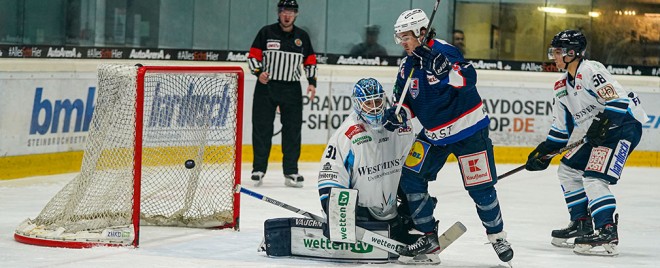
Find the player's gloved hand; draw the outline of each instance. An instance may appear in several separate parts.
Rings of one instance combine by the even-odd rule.
[[[592,122],[586,134],[587,141],[591,146],[596,147],[600,146],[605,142],[606,134],[609,129],[612,125],[612,120],[609,119],[604,112],[599,112],[596,116]]]
[[[430,72],[436,76],[442,76],[446,75],[451,68],[451,64],[444,55],[437,51],[433,50],[427,46],[418,46],[412,53],[417,65],[421,66],[425,70]]]
[[[551,149],[546,146],[545,142],[541,142],[529,155],[525,167],[526,170],[531,171],[536,171],[545,170],[549,165],[552,159],[551,157],[544,159],[544,156],[551,152]]]
[[[398,114],[395,114],[396,110],[396,107],[390,107],[389,109],[385,110],[384,115],[382,119],[383,127],[389,131],[393,132],[399,128],[406,126],[407,118],[405,111],[401,109]]]

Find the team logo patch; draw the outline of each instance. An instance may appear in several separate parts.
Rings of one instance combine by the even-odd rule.
[[[419,93],[419,82],[418,78],[411,78],[410,86],[409,91],[410,93],[414,100],[418,95]]]
[[[607,84],[607,85],[597,90],[597,94],[602,98],[608,101],[611,100],[619,98],[619,97],[615,90],[611,84]]]
[[[404,167],[415,172],[419,173],[423,165],[425,158],[430,147],[430,144],[420,140],[416,140],[412,146],[406,159]]]
[[[345,133],[346,136],[350,139],[352,139],[352,137],[358,134],[366,131],[364,127],[360,124],[355,125],[351,126],[350,126],[346,132]]]
[[[458,162],[463,174],[464,185],[467,187],[472,186],[488,183],[493,181],[492,175],[490,172],[488,159],[486,151],[482,151],[477,153],[467,155],[463,155],[458,157]]]
[[[352,141],[353,144],[358,145],[369,142],[373,140],[370,136],[366,135],[359,137],[353,140]]]
[[[583,74],[579,73],[576,75],[576,79],[580,79],[581,80],[582,79],[582,75]]]
[[[397,134],[400,135],[404,135],[408,134],[412,132],[412,128],[409,126],[404,126],[406,127],[401,127],[397,129]]]
[[[607,170],[607,174],[618,179],[621,175],[623,167],[624,166],[630,151],[630,142],[624,140],[620,140],[614,152],[613,158]]]
[[[605,173],[606,164],[612,152],[612,149],[605,147],[597,147],[592,149],[585,171],[589,170],[590,171],[595,171],[601,173]]]
[[[278,42],[269,41],[268,43],[267,41],[266,47],[267,49],[272,50],[279,50],[280,48],[280,43]]]
[[[566,79],[561,79],[563,80],[560,80],[555,83],[554,90],[557,90],[566,86]]]
[[[301,44],[303,44],[301,39],[298,38],[294,40],[295,45],[299,47],[303,45]]]
[[[323,166],[322,171],[327,171],[332,170],[332,164],[331,166],[330,162],[326,162]]]
[[[555,92],[555,97],[557,98],[561,98],[567,95],[568,95],[567,91],[568,90],[565,89]]]
[[[429,85],[433,85],[438,83],[440,82],[435,75],[427,75],[427,78]]]

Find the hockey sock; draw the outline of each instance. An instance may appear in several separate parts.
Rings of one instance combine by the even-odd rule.
[[[574,169],[562,163],[558,169],[558,174],[565,200],[570,216],[570,221],[575,221],[580,218],[588,216],[587,205],[588,198],[583,185],[582,171]]]
[[[489,234],[500,233],[503,229],[503,221],[501,216],[501,212],[498,199],[497,198],[496,189],[492,186],[483,189],[467,191],[474,201],[476,205],[478,215],[482,222],[482,224],[486,229],[486,233]]]
[[[584,180],[585,187],[587,194],[591,199],[588,206],[594,220],[594,227],[599,228],[608,224],[614,223],[613,215],[616,208],[616,199],[609,189],[608,183],[600,179],[592,177],[585,177]]]

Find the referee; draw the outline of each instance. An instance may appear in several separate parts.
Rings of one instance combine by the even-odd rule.
[[[255,89],[252,113],[252,138],[254,159],[251,177],[256,186],[260,186],[267,170],[269,154],[271,150],[275,115],[278,106],[281,114],[282,132],[283,170],[286,186],[295,187],[302,187],[304,179],[298,172],[298,163],[301,147],[302,108],[301,63],[304,67],[305,75],[309,83],[307,93],[312,100],[316,91],[316,58],[308,33],[293,25],[298,14],[298,5],[296,0],[280,0],[278,4],[278,22],[263,27],[258,33],[250,49],[248,60],[250,71],[258,77]]]

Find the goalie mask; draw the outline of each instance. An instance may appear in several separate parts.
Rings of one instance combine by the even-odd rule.
[[[586,49],[587,43],[586,37],[580,32],[576,30],[566,30],[560,32],[554,36],[551,42],[551,46],[548,50],[548,59],[554,59],[553,53],[555,49],[562,49],[562,56],[579,57],[584,57]]]
[[[401,40],[397,34],[403,33],[408,31],[412,31],[415,36],[420,37],[421,29],[427,27],[429,20],[424,11],[420,9],[411,9],[403,12],[399,17],[396,22],[394,26],[394,36],[396,44],[400,44]]]
[[[385,93],[380,83],[376,80],[372,78],[363,78],[355,84],[352,95],[353,107],[359,118],[374,129],[378,130],[378,129],[382,128],[382,119],[384,114],[385,104]]]

